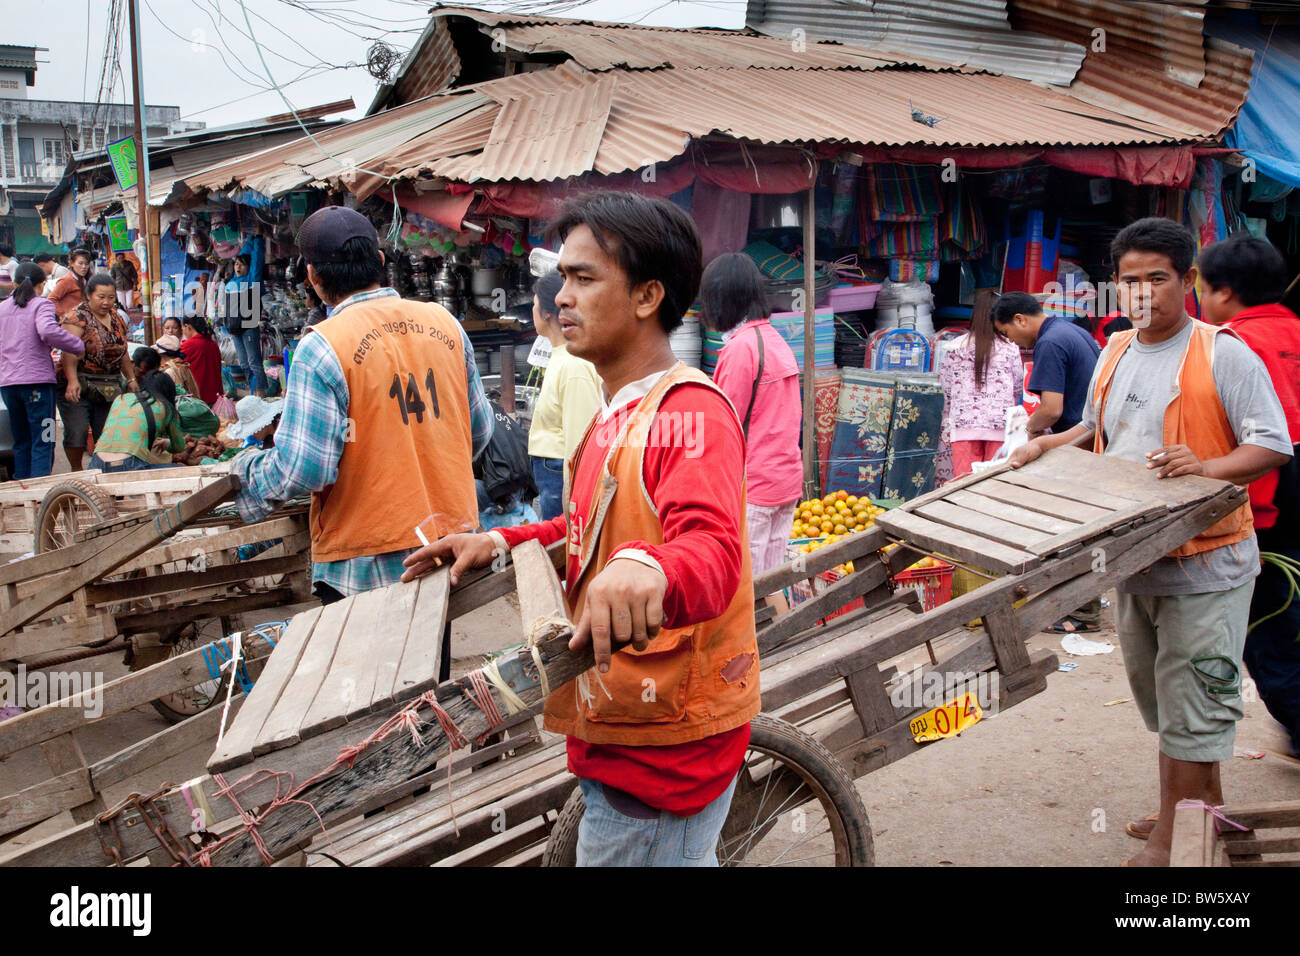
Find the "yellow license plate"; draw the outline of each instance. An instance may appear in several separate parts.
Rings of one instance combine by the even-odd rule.
[[[910,731],[917,742],[928,742],[955,736],[976,724],[983,716],[975,693],[968,693],[945,705],[926,712],[911,721],[909,727]]]

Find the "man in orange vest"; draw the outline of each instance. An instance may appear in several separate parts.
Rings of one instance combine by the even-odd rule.
[[[399,581],[405,557],[420,546],[417,525],[439,535],[477,528],[479,518],[471,463],[492,436],[493,420],[466,333],[448,312],[436,304],[406,301],[381,284],[384,274],[375,227],[358,211],[330,205],[310,215],[296,239],[307,265],[307,279],[333,310],[329,318],[310,328],[297,347],[274,448],[236,458],[233,470],[243,484],[235,503],[245,521],[259,520],[290,499],[311,494],[312,580],[323,603]]]
[[[1300,562],[1300,471],[1295,456],[1287,465],[1252,482],[1249,490],[1253,519],[1261,551],[1270,555],[1256,581],[1251,610],[1252,627],[1246,641],[1244,659],[1265,706],[1287,731],[1292,754],[1300,757],[1300,601],[1292,597],[1291,578],[1283,568],[1289,562]],[[1300,317],[1281,304],[1289,278],[1283,256],[1269,241],[1246,235],[1215,243],[1202,251],[1198,262],[1203,289],[1202,308],[1207,322],[1228,327],[1244,341],[1264,363],[1286,414],[1291,443],[1300,441]]]
[[[707,377],[675,360],[668,338],[697,294],[702,271],[700,240],[690,219],[669,201],[604,191],[570,201],[552,227],[563,240],[558,269],[565,281],[555,300],[569,353],[593,363],[603,382],[602,404],[566,467],[564,512],[553,521],[436,541],[407,560],[409,579],[431,570],[435,560],[455,556],[451,580],[524,540],[567,541],[566,589],[570,615],[577,622],[571,648],[594,644],[596,670],[549,694],[545,711],[545,728],[568,736],[568,768],[579,778],[586,807],[579,830],[578,865],[716,865],[715,849],[749,741],[751,720],[760,710],[757,650],[745,512],[744,443],[740,420],[727,398]]]
[[[1145,218],[1123,229],[1111,247],[1122,307],[1136,328],[1114,334],[1096,365],[1083,421],[1065,433],[1035,439],[1011,456],[1014,467],[1036,459],[1043,451],[1065,444],[1090,444],[1095,452],[1143,462],[1163,479],[1196,474],[1246,485],[1285,463],[1292,452],[1285,419],[1263,363],[1237,337],[1187,316],[1184,299],[1196,283],[1194,238],[1186,228],[1162,218]],[[1235,723],[1242,716],[1241,663],[1254,578],[1259,574],[1259,553],[1247,504],[1199,535],[1119,586],[1116,619],[1133,696],[1148,728],[1159,733],[1160,810],[1148,835],[1139,821],[1129,832],[1149,836],[1148,843],[1127,865],[1168,865],[1175,804],[1183,798],[1223,804],[1219,762],[1232,758]]]

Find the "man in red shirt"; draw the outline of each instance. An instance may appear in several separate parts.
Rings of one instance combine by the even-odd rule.
[[[1288,464],[1249,484],[1250,500],[1260,551],[1266,555],[1260,575],[1256,579],[1250,614],[1252,626],[1245,643],[1244,660],[1270,714],[1284,726],[1289,735],[1293,752],[1300,757],[1300,600],[1292,600],[1290,578],[1269,553],[1300,562],[1300,473],[1294,455]],[[1281,304],[1288,276],[1283,256],[1267,241],[1250,236],[1240,236],[1205,247],[1199,258],[1200,273],[1206,290],[1200,302],[1205,320],[1231,329],[1263,360],[1283,408],[1293,444],[1300,440],[1300,317]]]
[[[203,317],[195,315],[184,318],[182,326],[183,340],[181,344],[181,351],[193,374],[201,400],[210,406],[221,396],[222,388],[220,347],[212,337],[210,327]]]
[[[744,446],[740,420],[726,396],[702,374],[676,361],[668,338],[695,297],[702,270],[700,241],[690,218],[666,200],[602,191],[567,203],[552,229],[564,240],[558,268],[565,281],[555,300],[569,353],[592,362],[603,381],[602,405],[567,467],[569,492],[565,513],[550,522],[440,539],[407,558],[406,581],[432,569],[435,558],[454,558],[451,580],[524,540],[567,541],[566,595],[576,626],[571,648],[593,643],[597,667],[548,696],[545,714],[546,729],[567,735],[569,769],[579,778],[586,805],[578,840],[578,865],[717,865],[714,851],[749,740],[749,721],[759,712],[758,663],[745,513]]]

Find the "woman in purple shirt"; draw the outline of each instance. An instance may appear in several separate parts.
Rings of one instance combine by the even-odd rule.
[[[708,327],[727,334],[714,375],[715,384],[726,394],[741,419],[746,441],[746,509],[753,574],[784,564],[794,510],[802,490],[803,468],[800,448],[801,408],[798,367],[792,350],[771,324],[763,276],[747,254],[733,253],[717,257],[703,272],[700,294],[703,320]]]
[[[35,292],[47,280],[43,268],[33,263],[24,263],[18,267],[15,277],[16,287],[12,296],[0,304],[0,396],[8,410],[14,442],[14,479],[41,477],[50,474],[53,465],[56,378],[51,349],[62,349],[80,356],[85,351],[82,341],[58,325],[53,303]]]

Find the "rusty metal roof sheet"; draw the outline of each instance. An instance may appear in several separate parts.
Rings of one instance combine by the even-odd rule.
[[[1007,0],[1011,24],[1019,29],[1033,30],[1079,43],[1088,48],[1091,58],[1110,60],[1110,69],[1118,71],[1123,63],[1136,59],[1156,61],[1167,78],[1194,87],[1201,83],[1206,69],[1203,38],[1204,2],[1144,2],[1140,0]]]
[[[1170,129],[1185,139],[1212,138],[1231,125],[1245,100],[1249,87],[1254,54],[1249,50],[1215,38],[1206,38],[1205,75],[1199,86],[1193,87],[1170,79],[1164,70],[1138,58],[1119,59],[1114,57],[1090,55],[1069,91],[1071,95],[1089,103],[1121,111],[1126,114]]]

